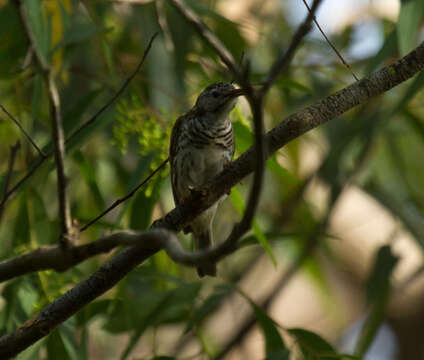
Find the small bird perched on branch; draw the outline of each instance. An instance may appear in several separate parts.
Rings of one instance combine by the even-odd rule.
[[[231,162],[235,151],[233,130],[229,115],[237,101],[237,97],[243,95],[243,90],[234,88],[232,84],[219,82],[208,86],[199,96],[193,108],[185,114],[177,119],[172,131],[170,149],[171,179],[174,198],[176,205],[183,203],[193,190],[198,189],[223,170],[225,166]],[[218,206],[217,202],[194,219],[185,230],[193,233],[194,246],[195,250],[204,250],[210,247],[212,243],[212,222]],[[216,264],[212,262],[205,262],[198,267],[197,271],[200,277],[207,275],[216,277]]]

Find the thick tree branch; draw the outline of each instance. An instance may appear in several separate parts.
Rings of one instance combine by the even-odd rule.
[[[111,288],[130,271],[139,264],[161,249],[161,245],[156,241],[143,241],[140,245],[129,247],[104,264],[98,271],[47,306],[30,320],[10,334],[0,338],[0,357],[7,358],[15,355],[49,333],[57,326],[93,300]],[[283,120],[280,124],[265,135],[264,140],[267,147],[266,156],[268,157],[290,141],[336,117],[358,105],[366,102],[372,98],[385,92],[410,78],[424,68],[424,42],[412,52],[398,61],[365,78],[294,114]],[[156,229],[160,227],[178,231],[197,215],[215,202],[230,188],[240,181],[248,174],[254,170],[256,155],[253,147],[246,152],[214,179],[210,182],[206,196],[196,200],[195,193],[183,206],[179,206],[162,218],[154,223],[151,228]]]

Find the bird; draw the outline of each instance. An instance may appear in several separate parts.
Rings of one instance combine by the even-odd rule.
[[[223,82],[218,82],[210,85],[201,92],[192,108],[176,120],[171,133],[169,154],[171,173],[171,182],[175,205],[183,204],[193,191],[201,187],[224,169],[233,159],[235,147],[233,128],[229,116],[237,102],[237,98],[244,94],[244,90],[235,88],[231,83]],[[195,250],[206,250],[212,246],[212,223],[219,203],[222,198],[191,221],[185,229],[186,233],[191,231]],[[216,263],[207,260],[196,268],[199,276],[216,276]]]

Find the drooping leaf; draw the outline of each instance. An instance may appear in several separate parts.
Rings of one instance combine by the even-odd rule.
[[[83,178],[87,184],[90,190],[98,210],[102,210],[106,207],[105,205],[105,201],[101,192],[98,185],[98,181],[97,177],[96,172],[93,166],[84,155],[80,150],[75,152],[73,157],[78,165],[81,174]]]
[[[361,357],[364,356],[371,345],[384,319],[390,291],[390,281],[392,273],[399,259],[398,257],[394,255],[390,246],[391,245],[383,245],[378,250],[372,270],[367,282],[367,295],[369,306],[369,313],[362,329],[356,345],[356,354]]]
[[[149,184],[146,188],[141,190],[136,196],[134,201],[131,207],[131,212],[130,227],[134,229],[138,229],[143,230],[147,228],[150,224],[154,207],[160,195],[160,191],[163,183],[163,179],[159,177],[151,180],[154,184]]]
[[[276,266],[277,262],[272,250],[265,235],[260,228],[256,220],[253,220],[252,228],[255,236],[260,245],[262,246],[268,255],[275,266]],[[231,192],[229,198],[236,209],[241,215],[244,211],[245,207],[244,201],[237,187],[234,187]]]
[[[397,24],[397,34],[399,46],[400,54],[402,56],[404,56],[415,47],[420,22],[424,16],[424,2],[421,0],[401,0],[401,7]]]
[[[298,328],[287,329],[288,331],[296,340],[297,345],[300,349],[303,355],[303,359],[314,360],[322,360],[345,359],[354,359],[361,360],[356,356],[345,354],[340,354],[335,350],[333,346],[316,333],[304,329]]]
[[[274,360],[273,354],[280,353],[284,354],[287,349],[275,323],[260,307],[256,305],[254,301],[250,299],[247,295],[240,290],[238,290],[239,294],[243,296],[249,303],[253,310],[257,321],[258,326],[260,327],[263,335],[265,339],[265,350],[267,357],[270,356]]]

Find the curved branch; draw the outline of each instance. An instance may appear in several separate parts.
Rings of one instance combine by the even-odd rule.
[[[129,247],[107,262],[87,279],[80,282],[73,288],[50,304],[13,332],[0,338],[0,358],[10,358],[48,334],[57,326],[93,300],[111,288],[131,270],[161,249],[161,242],[164,236],[149,232],[145,234],[145,241],[140,241],[140,245]],[[336,117],[358,105],[364,103],[372,98],[385,92],[410,78],[424,68],[424,42],[405,57],[356,83],[331,95],[325,99],[290,116],[263,137],[267,148],[265,156],[269,156],[290,141]],[[185,202],[183,206],[179,206],[152,225],[151,229],[163,228],[179,230],[189,222],[192,218],[211,205],[229,189],[254,170],[256,154],[254,148],[250,148],[225,170],[210,182],[206,196],[198,199],[195,194]]]
[[[72,246],[66,249],[59,245],[44,246],[17,257],[0,262],[0,282],[6,281],[15,277],[34,272],[46,270],[54,270],[58,272],[63,272],[84,261],[92,257],[100,254],[109,252],[117,247],[125,245],[128,246],[134,245],[144,239],[145,233],[126,231],[120,231],[87,244],[76,246]],[[167,236],[174,242],[177,236]]]

